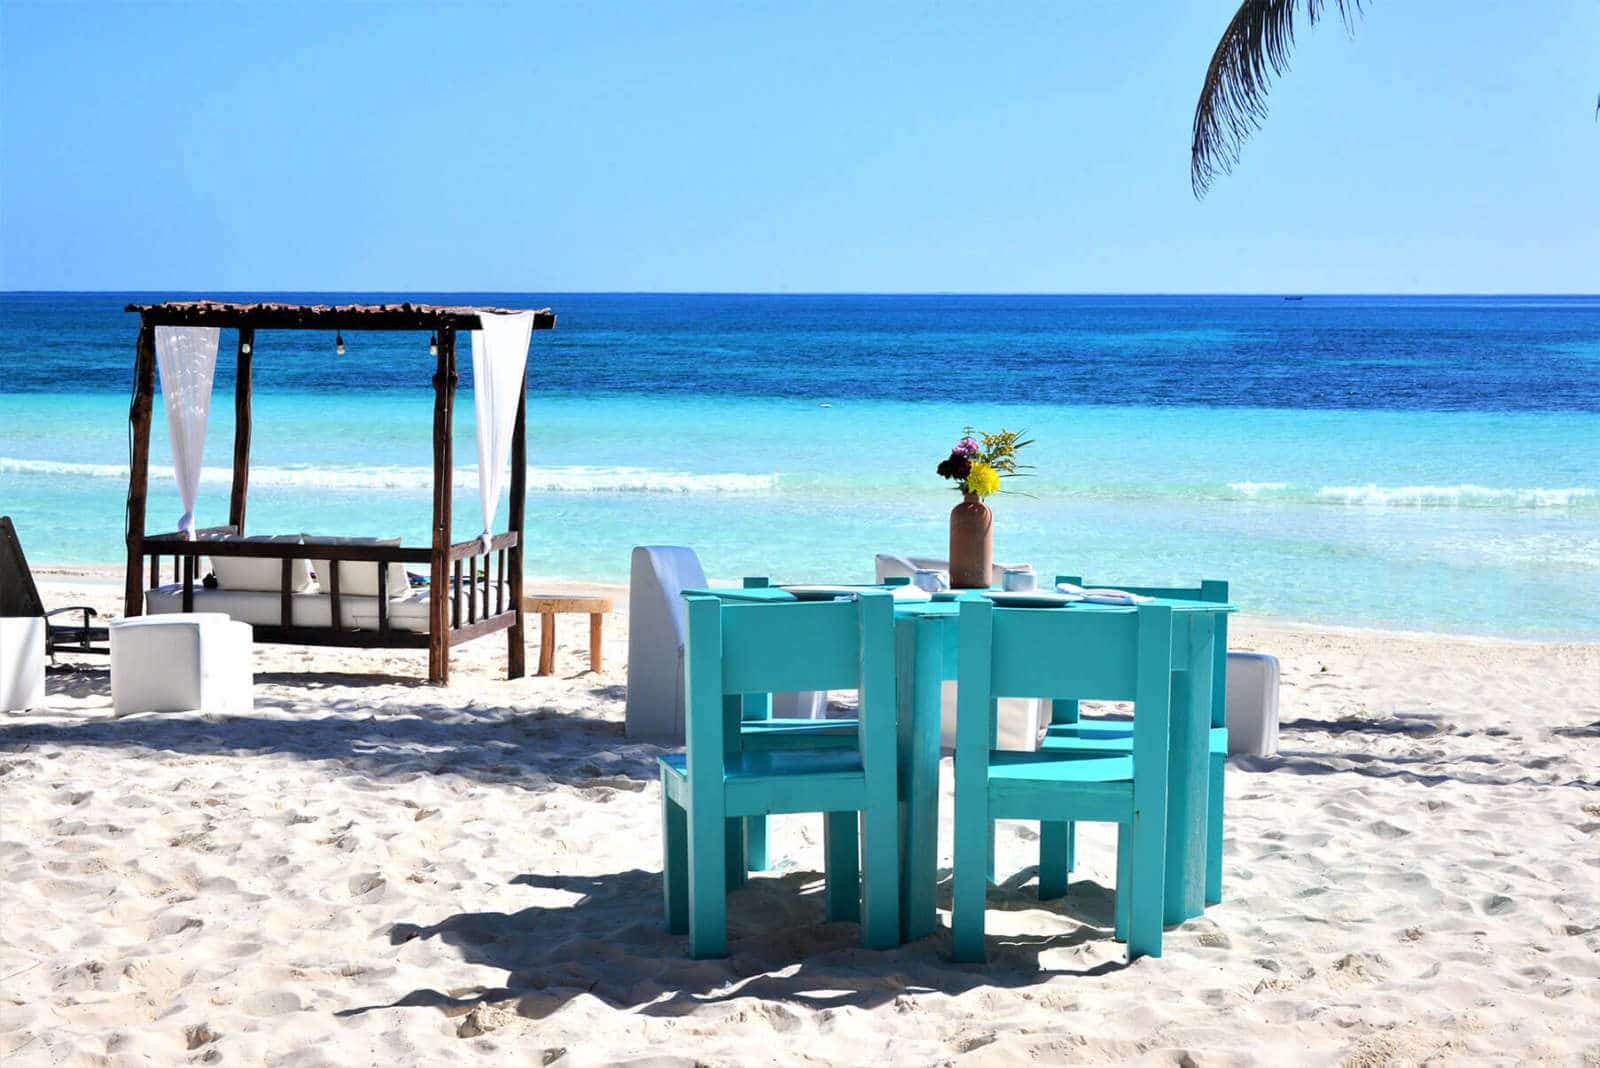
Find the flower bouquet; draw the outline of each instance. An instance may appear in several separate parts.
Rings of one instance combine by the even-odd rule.
[[[992,543],[992,514],[983,500],[1001,491],[1003,480],[1024,475],[1028,467],[1017,462],[1020,451],[1033,443],[1021,433],[1004,430],[994,434],[967,429],[949,456],[937,466],[939,476],[954,482],[964,498],[951,512],[949,557],[951,588],[987,588],[991,583]]]

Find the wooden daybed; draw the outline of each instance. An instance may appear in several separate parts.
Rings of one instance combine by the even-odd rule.
[[[481,539],[451,543],[452,425],[457,376],[455,352],[458,331],[479,329],[480,314],[503,309],[405,304],[333,306],[189,301],[126,306],[141,317],[130,418],[131,438],[124,615],[137,616],[146,611],[146,577],[151,598],[164,598],[166,608],[205,611],[217,603],[238,617],[240,600],[222,601],[200,583],[199,558],[241,557],[282,562],[276,613],[256,599],[242,606],[258,641],[305,645],[427,649],[429,681],[447,683],[451,647],[502,631],[508,631],[508,679],[526,673],[522,597],[526,475],[525,374],[511,445],[508,530],[493,534],[486,549]],[[426,547],[347,543],[352,539],[289,541],[244,540],[249,475],[252,363],[258,329],[419,331],[434,334],[437,348],[434,390],[432,540]],[[158,326],[220,327],[238,329],[235,441],[228,524],[197,531],[193,541],[178,533],[144,533]],[[340,562],[371,563],[376,568],[377,595],[358,598],[340,590]],[[401,599],[392,599],[391,565],[427,570],[427,589]],[[318,568],[319,588],[310,595],[293,590],[290,575],[298,560]],[[534,329],[553,329],[555,315],[546,309],[534,313]],[[173,588],[160,585],[163,557],[171,558]]]

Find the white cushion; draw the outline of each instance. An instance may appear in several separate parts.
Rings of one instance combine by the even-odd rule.
[[[0,711],[20,711],[43,706],[45,694],[45,652],[47,644],[47,627],[43,617],[0,617]]]
[[[341,598],[346,595],[355,596],[374,597],[378,595],[378,564],[344,561],[337,563]],[[397,538],[353,537],[317,537],[302,534],[310,558],[316,560],[315,547],[318,543],[327,545],[400,547],[402,541]],[[388,563],[387,594],[393,600],[409,595],[409,581],[404,563],[399,562]],[[329,585],[325,578],[320,584],[325,593]]]
[[[253,709],[252,638],[250,627],[220,614],[194,613],[143,617],[116,621],[110,627],[113,708],[118,716],[141,712],[198,711],[209,714],[247,714]]]
[[[195,612],[219,613],[255,626],[278,626],[281,622],[281,597],[275,592],[213,590],[196,587],[193,603]],[[427,591],[420,590],[406,598],[390,600],[387,605],[391,629],[414,633],[426,633],[429,627]],[[291,595],[291,624],[300,627],[326,628],[331,626],[331,596],[320,591]],[[345,596],[341,585],[341,625],[347,629],[377,630],[377,597]],[[145,592],[146,612],[152,615],[182,613],[182,588],[180,584],[170,584]]]
[[[210,566],[220,588],[239,591],[279,592],[282,584],[282,560],[275,558],[257,558],[222,556],[212,556]],[[300,544],[300,535],[252,536],[226,535],[205,539],[239,543]],[[291,592],[300,592],[311,584],[308,562],[304,559],[296,559],[291,562]]]

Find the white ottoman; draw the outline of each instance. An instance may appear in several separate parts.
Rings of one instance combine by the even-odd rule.
[[[47,640],[46,624],[43,617],[0,617],[0,711],[20,711],[44,705],[45,655]]]
[[[205,713],[246,714],[253,710],[252,627],[216,613],[171,613],[124,620],[111,624],[110,635],[113,704],[116,714],[197,710]]]
[[[1274,656],[1256,653],[1229,653],[1227,657],[1226,704],[1226,722],[1229,754],[1274,755],[1278,749],[1279,727],[1279,663]]]

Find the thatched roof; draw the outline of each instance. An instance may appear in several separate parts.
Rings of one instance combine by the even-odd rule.
[[[258,329],[421,330],[457,329],[472,330],[481,328],[480,314],[525,310],[470,306],[444,306],[406,303],[369,305],[301,305],[282,303],[235,303],[201,300],[127,305],[125,311],[139,313],[146,325],[179,326],[253,327]],[[557,316],[547,308],[535,310],[534,329],[552,329]]]

